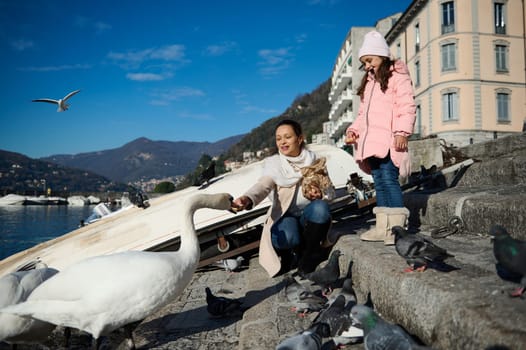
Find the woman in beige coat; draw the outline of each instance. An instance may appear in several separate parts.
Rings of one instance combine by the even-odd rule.
[[[237,210],[250,209],[255,206],[268,196],[272,199],[272,204],[263,228],[259,251],[259,262],[271,277],[295,267],[297,262],[299,273],[311,272],[321,260],[317,258],[322,250],[320,245],[325,239],[331,223],[330,209],[328,203],[322,199],[324,195],[322,190],[315,188],[309,191],[302,191],[301,184],[302,176],[301,169],[310,166],[316,159],[316,155],[305,147],[304,138],[300,124],[292,120],[283,120],[276,126],[275,137],[278,154],[265,159],[263,169],[263,175],[246,193],[233,201],[233,208]]]

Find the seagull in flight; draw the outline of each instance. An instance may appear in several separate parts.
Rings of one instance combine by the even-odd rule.
[[[51,103],[59,105],[58,106],[57,112],[61,112],[66,111],[69,107],[69,106],[66,102],[69,98],[76,94],[80,92],[80,90],[76,90],[71,92],[63,98],[58,100],[51,99],[47,98],[44,98],[32,100],[32,102],[44,102]]]

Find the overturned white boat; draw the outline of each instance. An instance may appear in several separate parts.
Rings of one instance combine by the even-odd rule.
[[[180,227],[178,217],[182,200],[200,191],[207,193],[228,192],[235,198],[241,195],[261,176],[263,160],[209,180],[210,184],[204,188],[192,187],[156,198],[150,199],[148,209],[142,209],[136,206],[130,208],[51,240],[37,245],[0,261],[0,276],[10,273],[17,267],[30,261],[39,259],[49,266],[60,270],[78,261],[91,256],[102,255],[131,250],[173,250],[178,248]],[[204,209],[197,211],[194,217],[195,226],[203,249],[212,246],[221,252],[234,251],[239,248],[232,244],[232,237],[244,237],[247,233],[257,231],[263,222],[264,216],[271,202],[267,199],[253,209],[235,214],[228,211],[223,212],[210,209]],[[363,178],[371,180],[370,176],[361,172],[351,155],[335,146],[323,145],[308,146],[321,157],[326,157],[329,174],[336,190],[336,198],[330,203],[333,210],[347,206],[357,199],[347,191],[347,183],[351,174],[356,173]],[[251,244],[256,247],[259,242],[252,240]]]

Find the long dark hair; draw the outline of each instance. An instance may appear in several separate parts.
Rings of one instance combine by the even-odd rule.
[[[382,57],[382,62],[378,69],[378,70],[375,74],[375,79],[380,83],[381,91],[385,93],[387,89],[389,80],[392,74],[391,66],[394,66],[395,61],[390,59],[389,57]],[[369,73],[367,71],[362,78],[360,85],[357,91],[357,95],[362,99],[365,91],[365,86],[366,86]]]

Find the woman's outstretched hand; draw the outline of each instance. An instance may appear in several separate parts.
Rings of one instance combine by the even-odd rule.
[[[234,212],[238,212],[247,209],[251,209],[252,205],[252,202],[250,198],[246,196],[241,196],[237,198],[232,202],[232,208],[231,208]]]

